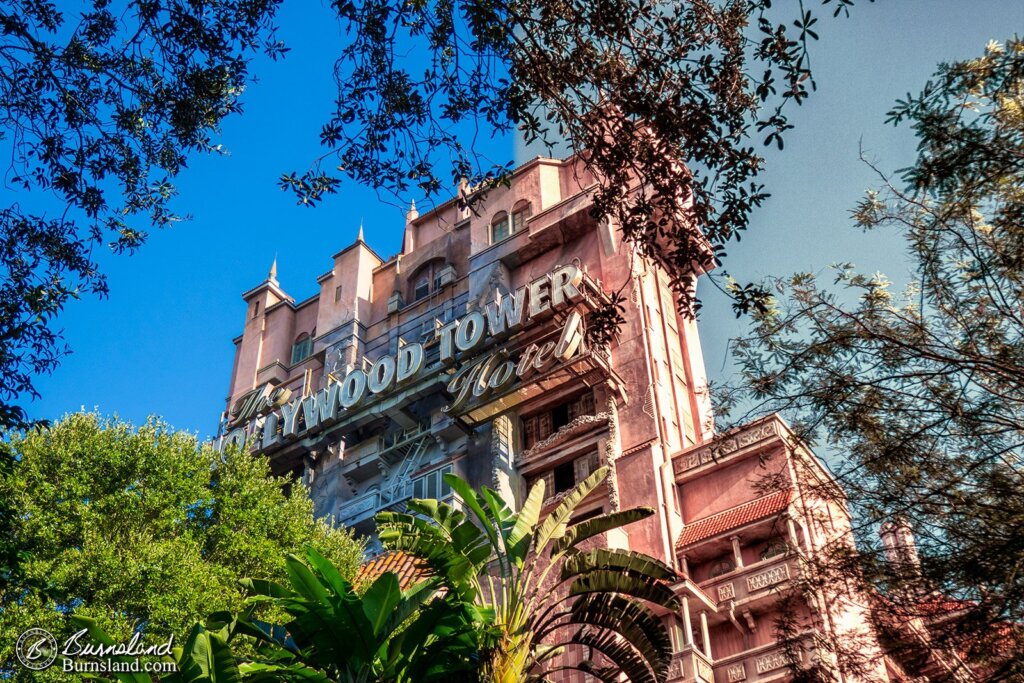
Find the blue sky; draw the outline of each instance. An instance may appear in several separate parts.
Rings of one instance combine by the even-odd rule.
[[[44,398],[28,404],[31,417],[52,419],[84,407],[140,422],[152,413],[176,426],[207,436],[214,431],[227,394],[233,349],[231,339],[240,333],[245,309],[239,294],[262,280],[276,254],[280,284],[299,301],[317,292],[316,277],[330,268],[330,255],[352,242],[362,221],[370,245],[385,257],[399,250],[405,208],[358,185],[344,184],[340,193],[316,209],[301,207],[275,185],[281,171],[302,170],[319,154],[318,130],[332,108],[331,68],[342,37],[328,9],[318,2],[290,2],[280,19],[281,37],[293,49],[282,62],[261,61],[252,68],[259,78],[244,95],[245,113],[225,123],[221,142],[231,151],[227,156],[194,158],[179,181],[177,206],[193,219],[168,231],[154,232],[142,250],[133,256],[102,255],[100,263],[109,277],[110,297],[73,302],[59,319],[73,352],[52,375],[40,378],[37,385]],[[866,272],[880,270],[897,277],[905,270],[901,241],[887,234],[862,235],[851,225],[847,212],[876,180],[858,157],[859,144],[882,169],[894,170],[912,162],[915,143],[910,130],[882,123],[895,98],[918,90],[939,62],[979,55],[988,39],[1004,39],[1024,28],[1024,4],[1018,0],[860,0],[849,19],[830,20],[828,9],[818,9],[821,41],[813,47],[812,62],[819,88],[804,106],[790,110],[794,125],[782,153],[770,153],[765,181],[774,197],[754,216],[748,234],[730,248],[727,269],[741,281],[799,270],[820,271],[835,261],[850,261]],[[727,342],[743,330],[723,298],[705,287],[701,327],[706,364],[713,379],[728,378]]]

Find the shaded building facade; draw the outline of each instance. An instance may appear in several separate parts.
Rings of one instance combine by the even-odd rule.
[[[821,638],[857,639],[873,664],[864,677],[839,680],[903,680],[907,674],[881,650],[861,601],[847,592],[794,590],[802,559],[850,536],[850,518],[844,505],[815,494],[830,475],[774,415],[721,435],[714,431],[697,323],[678,312],[669,272],[658,261],[639,256],[614,227],[590,217],[592,180],[577,161],[537,158],[516,169],[509,186],[493,190],[471,211],[454,199],[423,215],[408,211],[401,253],[385,260],[360,238],[334,255],[331,268],[317,279],[320,293],[298,303],[288,296],[273,267],[266,280],[242,295],[247,307],[243,332],[235,341],[235,358],[220,443],[252,441],[277,474],[289,474],[308,486],[318,512],[373,538],[373,515],[383,509],[401,509],[411,497],[450,498],[442,476],[449,471],[498,491],[515,510],[532,482],[545,480],[549,506],[600,465],[611,467],[610,478],[580,506],[580,518],[641,505],[656,509],[654,516],[607,535],[606,544],[642,551],[671,564],[684,578],[674,588],[682,598],[681,614],[669,615],[675,652],[669,680],[714,683],[784,680],[792,663],[828,662]],[[587,316],[620,290],[625,297],[625,323],[609,347],[592,347],[584,337]],[[783,613],[791,624],[783,635],[777,622]],[[701,272],[684,275],[693,286]]]

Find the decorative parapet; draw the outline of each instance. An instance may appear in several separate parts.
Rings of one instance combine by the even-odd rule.
[[[726,674],[727,680],[731,683],[739,681],[743,681],[747,679],[744,663],[742,662],[726,667]]]
[[[748,592],[753,592],[761,590],[782,582],[790,578],[789,568],[788,564],[781,564],[766,571],[746,577]]]
[[[712,666],[704,659],[700,657],[696,657],[696,672],[698,681],[704,681],[707,683],[714,683],[714,675]]]
[[[788,660],[785,654],[781,651],[775,651],[759,657],[754,660],[754,666],[757,673],[760,674],[788,666]]]
[[[668,670],[667,680],[671,683],[715,683],[713,667],[704,654],[691,646],[685,646],[683,650],[673,654]]]
[[[721,461],[742,449],[769,438],[780,435],[780,422],[773,418],[743,429],[731,436],[716,439],[711,442],[675,459],[674,464],[674,469],[677,476],[685,472],[709,463]]]
[[[733,583],[729,582],[718,586],[717,592],[719,602],[721,602],[735,598],[735,588]]]
[[[564,442],[576,435],[589,431],[596,426],[608,423],[610,416],[606,411],[595,415],[582,415],[576,418],[543,440],[535,444],[530,448],[520,453],[516,460],[517,464],[529,461],[545,450]]]
[[[369,512],[375,512],[381,506],[380,495],[379,491],[373,491],[341,503],[337,512],[337,517],[340,522],[344,524],[350,524],[357,518],[363,516]]]
[[[685,670],[682,656],[677,654],[673,656],[668,669],[667,678],[668,681],[682,680],[685,675]]]

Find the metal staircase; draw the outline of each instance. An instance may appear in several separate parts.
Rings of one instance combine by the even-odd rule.
[[[382,491],[381,502],[386,509],[402,512],[406,511],[405,501],[411,497],[412,483],[408,476],[415,468],[428,448],[431,437],[429,431],[424,431],[419,437],[399,443],[390,452],[396,455],[401,454],[400,466],[397,472],[390,476],[392,483],[386,490]]]

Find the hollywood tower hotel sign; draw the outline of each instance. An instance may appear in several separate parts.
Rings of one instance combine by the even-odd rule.
[[[242,444],[254,436],[261,451],[285,440],[293,439],[346,422],[347,417],[421,377],[425,369],[424,343],[412,342],[401,346],[395,355],[386,354],[370,364],[368,371],[353,367],[340,381],[332,382],[313,396],[291,398],[291,390],[266,385],[250,392],[237,401],[231,413],[231,429],[219,445]],[[442,368],[429,368],[433,372],[442,372],[458,358],[477,356],[479,349],[584,299],[581,289],[583,273],[576,265],[563,266],[504,297],[496,291],[495,300],[485,305],[483,312],[476,310],[437,328],[434,340],[439,343],[439,358]],[[467,407],[501,395],[532,376],[540,375],[574,358],[585,346],[582,314],[573,310],[562,325],[558,339],[531,344],[517,354],[503,348],[481,358],[471,360],[452,373],[446,389],[454,398],[443,412],[460,413]]]
[[[382,509],[400,509],[413,497],[450,498],[443,474],[454,471],[475,486],[490,485],[516,509],[530,483],[544,478],[550,505],[598,466],[609,465],[610,479],[578,508],[581,516],[647,505],[658,514],[605,536],[604,544],[635,549],[663,559],[685,577],[675,587],[683,606],[679,614],[667,614],[675,649],[670,680],[716,682],[778,680],[787,661],[773,629],[779,603],[799,573],[799,560],[850,531],[846,507],[814,494],[830,476],[807,450],[793,442],[783,421],[771,416],[724,435],[714,434],[696,322],[679,314],[664,264],[635,253],[615,229],[590,217],[592,181],[577,160],[534,159],[515,170],[510,185],[490,192],[479,214],[472,215],[452,200],[421,216],[413,209],[407,214],[401,253],[383,260],[361,238],[336,253],[315,294],[298,302],[284,293],[273,266],[267,279],[242,295],[247,307],[242,334],[235,339],[235,359],[219,443],[251,443],[276,473],[304,482],[319,514],[374,540],[373,514]],[[799,656],[812,662],[818,635],[874,640],[862,607],[845,596],[822,594],[794,602],[803,639]],[[585,317],[621,287],[626,294],[623,327],[608,348],[589,347],[584,339]],[[882,653],[876,665],[880,680],[899,675],[900,664]]]

